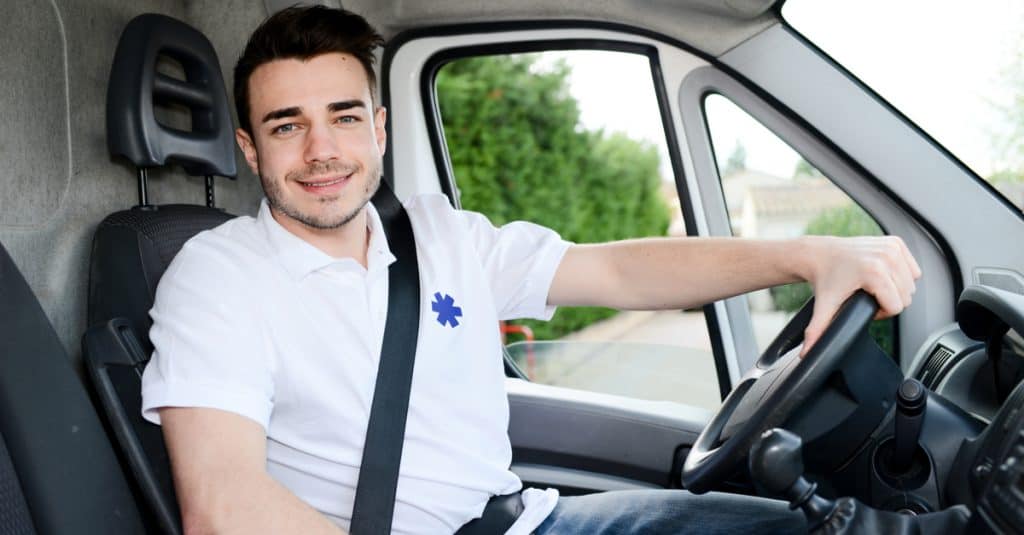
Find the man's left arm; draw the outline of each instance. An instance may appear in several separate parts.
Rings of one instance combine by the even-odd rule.
[[[861,287],[875,297],[880,306],[879,318],[894,316],[910,305],[921,270],[902,240],[897,237],[838,238],[825,236],[806,236],[789,240],[753,240],[733,238],[652,238],[570,247],[558,267],[548,295],[548,304],[564,306],[604,306],[622,309],[685,309],[763,288],[804,280],[810,283],[815,293],[814,315],[805,333],[805,351],[818,339],[845,300]]]

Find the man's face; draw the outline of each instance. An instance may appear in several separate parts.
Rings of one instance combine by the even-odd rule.
[[[342,227],[360,213],[379,185],[386,137],[384,127],[387,112],[382,108],[372,109],[372,99],[367,77],[360,62],[352,55],[330,52],[304,61],[296,59],[276,60],[259,66],[249,78],[250,116],[253,132],[252,136],[240,129],[236,133],[236,138],[252,171],[259,175],[269,203],[279,221],[287,228],[297,223],[308,228],[322,230]]]

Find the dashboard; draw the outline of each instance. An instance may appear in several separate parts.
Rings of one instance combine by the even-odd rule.
[[[976,285],[965,288],[957,307],[957,323],[934,334],[923,346],[906,372],[930,391],[929,404],[941,405],[963,416],[957,421],[926,414],[926,418],[933,417],[932,428],[948,436],[944,441],[921,434],[921,447],[932,462],[936,493],[917,501],[924,505],[911,513],[925,514],[953,507],[966,506],[972,513],[964,533],[1024,533],[1024,371],[1024,342],[1018,334],[1024,332],[1024,295],[991,287]],[[902,488],[908,497],[920,497],[921,489]]]

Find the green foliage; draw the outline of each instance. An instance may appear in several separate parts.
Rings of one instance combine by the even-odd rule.
[[[1010,103],[1001,109],[1005,120],[1009,126],[1009,130],[996,138],[997,146],[1003,152],[1002,156],[1006,166],[1011,168],[1017,176],[1024,174],[1024,37],[1018,36],[1017,54],[1008,64],[1009,66],[1003,74],[1004,82],[1009,86],[1012,97]]]
[[[878,224],[862,209],[852,202],[845,206],[826,210],[810,221],[806,228],[805,234],[810,235],[855,236],[877,236],[882,235],[882,231]]]
[[[771,288],[770,292],[776,309],[788,312],[792,312],[797,310],[811,297],[812,293],[810,285],[804,282],[799,282],[775,287]]]
[[[1001,170],[1003,171],[997,171],[985,179],[992,184],[1017,183],[1024,182],[1024,171],[1017,171]]]
[[[822,178],[823,176],[821,172],[804,159],[800,158],[795,165],[793,174],[793,178],[799,179],[806,178]]]
[[[808,223],[804,234],[811,235],[854,236],[867,236],[882,235],[882,230],[872,218],[856,204],[850,203],[849,205],[824,211]],[[798,310],[813,295],[809,283],[800,282],[771,288],[771,293],[775,307],[780,310],[791,312]],[[870,334],[884,351],[891,355],[894,349],[893,321],[889,319],[873,321],[869,328]]]
[[[746,161],[747,155],[746,150],[743,144],[738,139],[732,152],[727,159],[723,172],[723,176],[728,176],[744,170],[748,167]]]
[[[486,214],[496,226],[517,220],[529,220],[556,230],[565,239],[583,244],[644,236],[665,235],[669,222],[669,210],[660,194],[659,159],[656,147],[618,134],[583,130],[579,125],[580,109],[568,90],[569,67],[562,61],[547,71],[535,68],[537,54],[490,56],[461,59],[445,65],[437,75],[437,95],[452,167],[463,207]],[[614,314],[614,310],[598,308],[561,308],[550,322],[523,322],[532,328],[538,340],[556,338]]]
[[[1018,36],[1017,53],[1003,74],[1003,78],[1012,95],[1010,102],[1005,106],[999,106],[1007,128],[997,133],[994,139],[994,147],[999,154],[997,170],[985,179],[995,186],[1002,186],[1024,183],[1024,38]],[[1023,210],[1020,198],[1008,193],[1005,187],[998,188]]]

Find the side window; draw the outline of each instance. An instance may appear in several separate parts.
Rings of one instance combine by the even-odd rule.
[[[595,50],[576,50],[467,57],[447,62],[438,70],[435,89],[453,176],[462,208],[483,213],[497,226],[516,220],[529,220],[556,230],[563,238],[580,244],[651,236],[686,235],[654,85],[650,59],[644,54]],[[502,325],[510,355],[522,373],[532,381],[562,387],[714,408],[720,404],[720,392],[706,323],[702,311],[615,311],[606,308],[560,308],[550,322],[516,321]],[[608,73],[616,73],[614,83],[608,83]]]
[[[780,239],[793,238],[804,235],[864,236],[884,234],[874,219],[825,176],[774,134],[724,96],[712,94],[705,98],[704,107],[729,216],[733,235],[738,237]],[[763,351],[792,314],[812,296],[808,283],[796,283],[750,293],[747,297],[759,350]],[[886,353],[895,356],[895,323],[893,319],[874,321],[870,327],[871,334]]]

